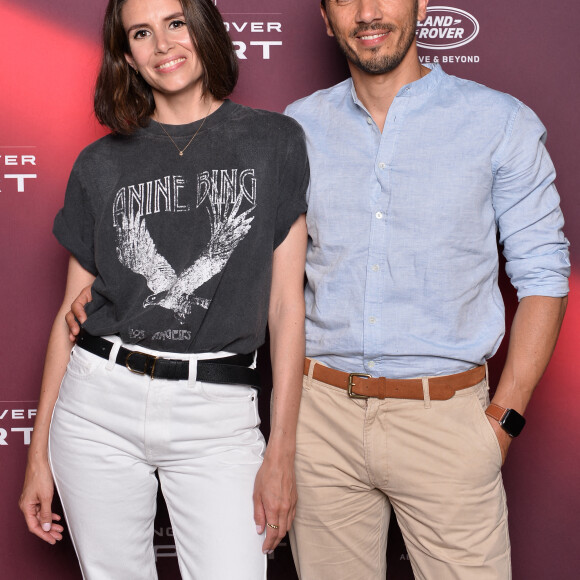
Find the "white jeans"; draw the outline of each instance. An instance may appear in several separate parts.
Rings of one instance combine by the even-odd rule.
[[[252,495],[255,476],[261,464],[265,445],[259,426],[256,390],[247,386],[161,380],[135,374],[113,362],[117,349],[113,349],[109,362],[75,346],[63,381],[51,424],[49,447],[51,467],[84,578],[91,580],[147,580],[157,578],[153,546],[153,526],[156,507],[157,471],[172,523],[181,573],[184,580],[266,580],[266,558],[262,553],[263,536],[257,535],[253,515]],[[190,358],[185,356],[138,349],[170,358]],[[198,358],[217,358],[213,352]]]

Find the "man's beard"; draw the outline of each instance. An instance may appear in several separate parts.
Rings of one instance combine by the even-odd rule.
[[[329,22],[339,46],[345,55],[348,61],[364,72],[376,75],[384,74],[392,71],[398,67],[405,57],[412,45],[415,38],[417,18],[418,16],[418,3],[416,2],[414,7],[411,21],[400,29],[401,33],[393,54],[379,55],[378,53],[380,49],[371,50],[371,55],[363,61],[360,57],[350,46],[345,39],[337,35],[331,21]],[[388,24],[375,23],[369,26],[360,26],[349,36],[353,37],[362,32],[367,32],[371,33],[377,30],[387,30],[393,33],[399,30],[395,26]]]

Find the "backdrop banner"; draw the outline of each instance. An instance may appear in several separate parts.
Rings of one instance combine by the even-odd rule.
[[[0,273],[1,342],[0,409],[0,503],[3,522],[0,531],[0,575],[6,579],[69,580],[81,577],[69,536],[53,548],[29,534],[17,506],[36,409],[46,343],[53,318],[62,299],[68,255],[51,235],[53,218],[63,202],[65,187],[73,162],[82,148],[106,133],[92,115],[92,93],[100,56],[100,28],[107,0],[0,0]],[[549,4],[542,0],[432,0],[427,19],[416,28],[422,63],[440,63],[445,71],[512,94],[534,109],[548,129],[548,148],[558,171],[557,183],[574,260],[580,240],[580,207],[576,192],[580,142],[578,97],[580,90],[577,59],[580,52],[580,36],[575,32],[580,13],[577,0],[563,0]],[[569,307],[556,352],[526,413],[528,428],[513,445],[503,470],[509,508],[515,580],[573,579],[578,577],[580,559],[576,545],[580,507],[580,422],[579,377],[574,366],[580,340],[580,278],[573,272]],[[281,111],[292,101],[343,80],[349,73],[334,40],[327,37],[319,12],[319,0],[216,0],[235,45],[241,65],[240,82],[232,99],[249,106]],[[170,520],[160,498],[154,541],[160,579],[179,578]],[[413,578],[402,538],[393,524],[388,551],[389,580],[404,580]],[[269,579],[294,580],[296,578],[287,540],[270,556]],[[509,322],[517,305],[515,293],[504,276],[501,281]],[[506,340],[490,365],[492,387],[497,383],[506,352]],[[268,390],[261,401],[264,432],[268,433]],[[259,363],[265,376],[270,368],[267,354],[263,348]]]

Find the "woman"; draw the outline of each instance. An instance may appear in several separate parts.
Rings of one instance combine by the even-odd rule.
[[[82,151],[70,176],[64,207],[55,220],[54,234],[71,253],[65,295],[51,332],[37,417],[20,505],[31,532],[52,544],[63,536],[59,516],[51,511],[54,477],[85,579],[156,578],[152,536],[158,475],[170,514],[183,579],[265,579],[266,558],[291,525],[296,499],[293,470],[294,444],[304,351],[302,291],[306,237],[304,214],[308,171],[303,134],[297,124],[281,115],[248,109],[226,100],[237,80],[237,63],[221,17],[211,0],[109,0],[104,23],[104,56],[95,94],[96,117],[114,132]],[[258,421],[253,352],[264,340],[266,320],[270,330],[274,388],[271,437],[266,452]],[[87,309],[88,319],[72,352],[64,317],[73,299],[90,283],[94,299]]]

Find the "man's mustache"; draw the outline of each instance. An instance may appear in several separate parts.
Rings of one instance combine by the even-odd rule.
[[[374,23],[367,25],[360,25],[350,33],[350,36],[354,38],[355,37],[362,33],[379,31],[384,32],[394,32],[398,29],[395,25],[387,23]]]

